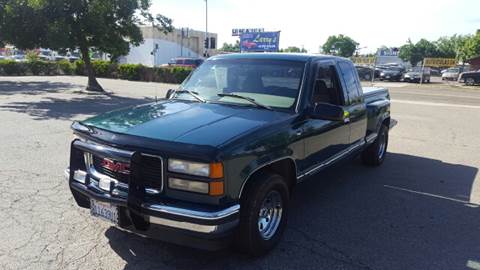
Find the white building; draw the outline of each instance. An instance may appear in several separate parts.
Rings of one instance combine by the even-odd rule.
[[[203,58],[205,51],[205,32],[184,28],[182,33],[182,29],[175,29],[171,32],[166,34],[151,26],[142,26],[141,29],[144,39],[144,43],[137,47],[131,46],[129,54],[119,59],[120,64],[121,63],[141,64],[147,66],[157,66],[168,63],[173,58],[180,57]],[[208,33],[209,42],[215,45],[207,51],[210,56],[216,54],[217,33]]]

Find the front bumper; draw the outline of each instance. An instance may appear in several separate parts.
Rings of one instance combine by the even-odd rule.
[[[230,243],[231,237],[239,222],[239,216],[240,206],[237,204],[224,208],[203,208],[196,205],[183,202],[166,201],[162,202],[157,201],[153,203],[143,202],[139,206],[130,204],[127,198],[121,198],[102,191],[98,187],[98,182],[92,181],[81,183],[70,179],[70,172],[67,168],[65,172],[65,176],[69,182],[70,189],[78,205],[84,208],[90,208],[90,203],[92,199],[114,205],[118,207],[119,217],[118,225],[121,229],[144,236],[178,244],[203,249],[214,250],[224,248]]]

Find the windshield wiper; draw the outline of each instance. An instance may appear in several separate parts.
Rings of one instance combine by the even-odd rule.
[[[238,98],[246,100],[250,102],[258,107],[265,108],[263,109],[273,110],[271,107],[260,103],[256,101],[254,100],[256,99],[251,98],[236,94],[226,93],[219,93],[218,96],[223,97],[229,97]]]
[[[204,103],[208,102],[203,98],[199,96],[197,92],[188,90],[186,89],[182,89],[180,90],[176,90],[174,93],[174,94],[179,93],[177,94],[187,93],[189,94],[199,101],[203,103]]]

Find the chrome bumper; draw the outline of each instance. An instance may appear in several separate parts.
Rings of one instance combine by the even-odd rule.
[[[202,211],[176,207],[175,206],[159,204],[142,204],[142,208],[151,214],[143,216],[152,224],[156,224],[168,227],[195,232],[209,234],[219,234],[230,230],[237,226],[240,218],[234,216],[239,214],[240,208],[239,204],[234,205],[227,208],[216,211]],[[71,187],[85,196],[108,201],[112,197],[96,193],[86,185],[73,181],[70,185]],[[66,180],[69,181],[70,175],[70,170],[66,169],[64,173]]]

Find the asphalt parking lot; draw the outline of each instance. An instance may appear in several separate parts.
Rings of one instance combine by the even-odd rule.
[[[389,154],[385,163],[380,168],[365,168],[355,159],[313,177],[295,190],[285,237],[274,251],[262,258],[250,258],[232,251],[206,252],[146,239],[120,231],[104,222],[90,217],[88,211],[75,206],[62,172],[68,164],[69,144],[72,137],[69,127],[71,121],[129,105],[145,103],[154,99],[155,95],[162,96],[171,85],[110,80],[100,80],[103,86],[114,94],[108,96],[88,95],[80,92],[87,79],[80,77],[0,77],[0,269],[480,269],[480,89],[469,89],[435,83],[419,87],[415,84],[382,82],[376,84],[390,88],[392,99],[392,115],[399,123],[390,134]]]

